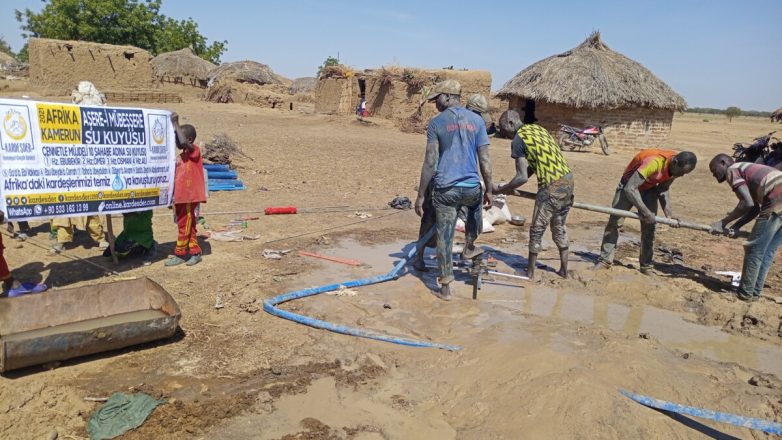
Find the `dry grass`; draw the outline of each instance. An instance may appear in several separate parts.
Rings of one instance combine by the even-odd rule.
[[[245,83],[261,85],[272,84],[282,84],[283,80],[279,75],[275,74],[271,68],[267,65],[252,61],[239,61],[237,62],[225,63],[211,71],[209,74],[209,80],[210,84],[216,81],[234,80],[241,83]]]
[[[506,83],[496,95],[503,99],[519,97],[581,108],[600,108],[611,109],[627,107],[644,107],[683,110],[687,107],[686,101],[650,71],[639,63],[607,47],[601,39],[599,32],[595,32],[579,46],[566,52],[546,58],[533,64],[522,71]]]
[[[196,78],[200,80],[207,80],[210,74],[217,66],[195,55],[189,47],[180,50],[161,54],[152,59],[151,61],[155,74],[158,78],[165,77],[187,77]]]

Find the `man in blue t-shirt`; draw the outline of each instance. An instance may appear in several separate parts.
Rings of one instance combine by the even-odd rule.
[[[450,300],[453,292],[452,246],[457,214],[460,207],[465,206],[468,210],[466,225],[466,245],[461,257],[468,260],[482,254],[482,249],[475,247],[474,242],[480,232],[482,211],[481,199],[489,206],[492,201],[491,162],[489,152],[489,141],[483,118],[460,106],[461,85],[455,80],[446,80],[437,84],[427,101],[435,102],[440,113],[428,123],[426,154],[422,169],[415,209],[418,216],[422,215],[427,188],[432,184],[432,202],[436,217],[437,251],[441,288],[437,294],[441,299]],[[486,190],[482,198],[481,176],[482,174]]]

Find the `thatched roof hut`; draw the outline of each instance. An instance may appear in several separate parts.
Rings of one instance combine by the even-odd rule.
[[[191,48],[187,47],[176,51],[164,53],[157,56],[151,61],[155,75],[158,79],[165,80],[165,78],[192,78],[201,81],[205,81],[209,78],[209,73],[218,66],[194,54]]]
[[[772,123],[773,122],[782,122],[782,107],[780,107],[780,108],[773,112],[771,116]]]
[[[602,40],[599,32],[595,32],[574,49],[544,59],[529,66],[506,83],[496,95],[504,99],[519,97],[580,108],[596,108],[611,109],[636,106],[662,109],[683,110],[687,107],[686,101],[641,64],[609,48]]]
[[[242,83],[259,85],[276,84],[283,84],[283,78],[273,72],[271,68],[267,65],[253,61],[246,60],[242,61],[225,63],[210,72],[208,80],[210,84],[216,81],[221,81],[231,80]]]
[[[6,53],[2,52],[0,52],[0,66],[11,63],[16,61],[14,57]]]
[[[644,148],[658,145],[667,138],[674,112],[686,109],[687,102],[672,89],[641,64],[609,48],[602,40],[599,32],[594,32],[580,45],[570,50],[541,60],[524,69],[505,84],[495,96],[509,101],[509,108],[522,109],[527,101],[535,101],[537,118],[551,131],[557,130],[561,122],[570,125],[601,125],[607,129],[607,137],[613,128],[616,146],[631,146],[635,148]]]
[[[294,79],[292,83],[289,88],[290,94],[305,93],[313,93],[316,87],[318,79],[314,77],[302,77]]]

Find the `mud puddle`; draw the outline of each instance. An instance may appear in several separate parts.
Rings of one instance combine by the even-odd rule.
[[[398,281],[362,288],[357,298],[337,298],[337,303],[360,315],[353,323],[376,330],[452,343],[442,338],[455,337],[426,321],[448,319],[473,330],[460,331],[456,337],[469,339],[469,333],[479,331],[487,326],[502,325],[504,321],[529,315],[569,322],[590,324],[635,336],[657,340],[667,348],[681,351],[682,355],[695,354],[718,362],[733,363],[782,377],[782,349],[778,346],[748,337],[726,333],[719,328],[698,324],[694,313],[680,313],[641,304],[629,305],[609,302],[590,286],[581,291],[554,288],[500,277],[486,277],[476,302],[471,299],[472,287],[466,274],[457,271],[457,296],[449,305],[442,304],[429,293],[436,285],[436,268],[422,275],[416,273],[408,266]],[[333,263],[324,263],[320,269],[301,280],[307,287],[368,277],[385,273],[411,249],[409,241],[377,246],[369,246],[347,239],[339,242],[338,246],[321,253],[362,261],[366,266],[354,268]],[[526,248],[514,243],[506,249],[490,249],[492,256],[498,260],[497,271],[508,273],[526,266]],[[340,323],[341,315],[332,314],[326,304],[335,302],[335,298],[322,296],[298,302],[307,308],[307,301],[325,319]],[[426,254],[427,265],[436,265],[431,249]],[[525,338],[531,336],[504,332],[502,337]],[[583,261],[572,265],[577,270],[589,266],[589,261]],[[639,281],[628,279],[628,289],[645,288],[631,283]],[[384,307],[396,309],[378,317]]]

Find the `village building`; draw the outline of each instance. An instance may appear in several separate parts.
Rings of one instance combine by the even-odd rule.
[[[675,111],[684,111],[687,106],[686,101],[671,88],[641,64],[609,48],[602,40],[599,32],[594,32],[582,44],[571,50],[541,60],[524,69],[505,84],[497,93],[497,97],[508,101],[508,108],[518,110],[521,114],[528,101],[534,101],[538,122],[554,134],[559,130],[561,124],[583,127],[589,125],[602,126],[611,148],[639,149],[664,146],[670,132]]]
[[[457,80],[462,86],[462,104],[472,94],[479,93],[489,98],[491,93],[491,74],[487,71],[474,71],[443,69],[388,68],[372,69],[356,72],[343,66],[333,66],[321,73],[315,92],[315,111],[321,113],[346,115],[355,113],[360,101],[364,97],[368,116],[392,120],[408,131],[420,132],[424,130],[429,119],[438,113],[434,105],[426,105],[426,98],[435,83],[449,79]]]

